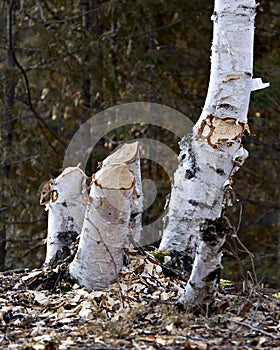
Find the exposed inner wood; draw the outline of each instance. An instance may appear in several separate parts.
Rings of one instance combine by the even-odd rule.
[[[228,117],[229,118],[218,118],[212,115],[208,115],[207,118],[202,121],[198,133],[197,137],[207,140],[208,144],[215,148],[217,148],[219,144],[233,140],[241,139],[244,131],[244,123],[239,122],[237,119]]]
[[[139,147],[139,143],[137,142],[133,142],[135,143],[128,143],[124,144],[113,153],[106,158],[101,165],[106,166],[116,164],[126,164],[130,163],[136,159],[137,154]]]

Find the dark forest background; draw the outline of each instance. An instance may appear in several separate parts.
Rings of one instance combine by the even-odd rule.
[[[199,116],[207,93],[210,64],[210,51],[212,36],[212,23],[210,19],[214,4],[208,0],[187,1],[179,0],[113,0],[109,1],[87,0],[51,1],[47,0],[21,1],[0,1],[0,104],[1,116],[0,155],[1,196],[0,209],[0,264],[2,270],[23,267],[39,267],[43,263],[47,225],[47,214],[39,204],[40,188],[45,181],[58,175],[61,170],[65,151],[72,137],[81,125],[95,114],[109,107],[124,103],[143,101],[159,103],[179,110],[195,122]],[[255,45],[254,75],[270,82],[270,87],[252,94],[249,115],[250,134],[244,138],[244,144],[250,153],[250,157],[235,178],[235,190],[239,200],[228,215],[233,225],[239,227],[238,236],[255,256],[255,266],[260,283],[280,287],[280,198],[279,193],[280,119],[280,2],[262,0],[257,9]],[[102,161],[121,140],[146,137],[161,140],[178,153],[178,139],[166,131],[147,125],[135,125],[117,129],[101,140],[95,149],[87,168],[88,176],[96,170],[97,161]],[[224,265],[224,276],[236,280],[251,278],[252,272],[250,257],[243,247],[229,240]],[[163,209],[166,194],[170,191],[170,184],[164,171],[154,163],[145,162],[143,166],[143,176],[156,178],[159,196],[144,218],[145,222],[155,220]]]

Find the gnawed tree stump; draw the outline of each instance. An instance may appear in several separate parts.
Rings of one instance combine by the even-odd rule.
[[[45,210],[48,210],[48,222],[47,245],[46,256],[44,266],[55,264],[57,260],[62,259],[68,255],[70,246],[81,232],[84,219],[86,204],[86,199],[88,194],[87,189],[87,178],[83,171],[78,167],[67,167],[57,178],[49,180],[44,186],[41,192],[40,204],[46,206]]]
[[[81,285],[91,290],[100,290],[109,286],[117,277],[123,265],[123,250],[128,238],[130,227],[131,210],[135,191],[135,173],[130,170],[132,164],[139,164],[138,160],[139,156],[138,142],[122,145],[118,150],[103,161],[101,169],[94,175],[88,200],[84,222],[77,254],[74,259],[69,268],[70,275]]]
[[[134,178],[134,184],[132,196],[131,211],[130,224],[129,226],[130,230],[130,234],[132,238],[133,242],[139,243],[141,238],[142,228],[143,199],[141,176],[140,155],[139,144],[136,142],[132,144],[130,143],[122,145],[122,152],[115,152],[110,155],[102,162],[102,166],[117,164],[123,164],[125,161],[128,167]],[[137,154],[134,159],[130,159],[132,147],[135,147],[135,152],[137,146]]]

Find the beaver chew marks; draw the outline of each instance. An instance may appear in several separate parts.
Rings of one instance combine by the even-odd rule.
[[[206,139],[209,145],[213,147],[213,148],[217,148],[221,143],[225,143],[229,142],[229,146],[232,145],[230,141],[235,140],[241,139],[244,129],[244,123],[239,122],[237,119],[228,117],[222,119],[216,117],[212,115],[208,115],[206,119],[203,120],[199,129],[198,136],[199,138]]]

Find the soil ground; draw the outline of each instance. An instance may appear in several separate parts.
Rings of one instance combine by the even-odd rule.
[[[187,281],[180,273],[174,275],[155,259],[148,255],[144,256],[136,252],[131,252],[128,265],[121,273],[117,282],[104,291],[89,291],[63,279],[60,268],[14,271],[0,273],[0,349],[44,350],[105,349],[212,349],[280,349],[280,301],[278,291],[265,289],[258,289],[252,285],[242,283],[235,285],[228,283],[221,285],[215,301],[215,306],[208,309],[179,310],[175,305]]]

